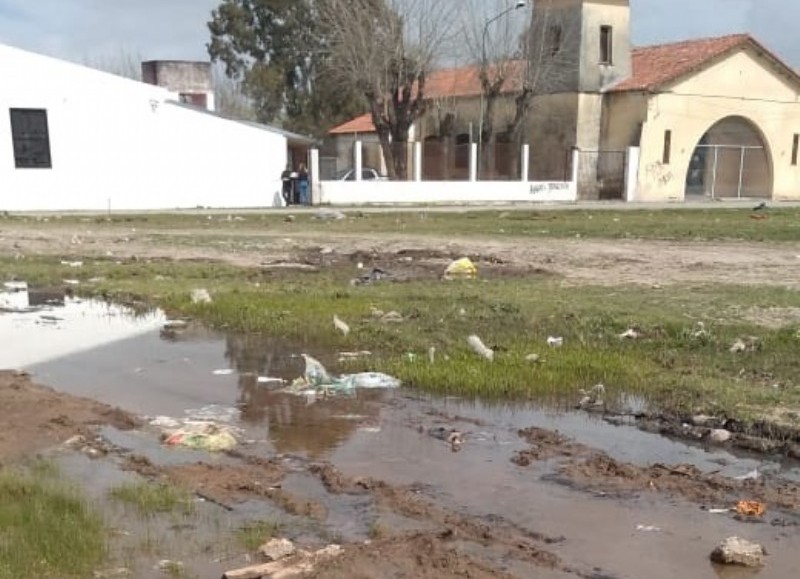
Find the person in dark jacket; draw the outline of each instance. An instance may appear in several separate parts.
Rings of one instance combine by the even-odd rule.
[[[293,186],[292,173],[291,166],[287,165],[285,170],[281,173],[282,189],[282,196],[284,201],[287,206],[292,204],[293,198],[292,192]]]

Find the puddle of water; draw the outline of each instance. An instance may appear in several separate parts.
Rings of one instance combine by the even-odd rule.
[[[164,323],[164,315],[160,312],[154,312],[144,315],[134,315],[128,308],[95,300],[80,300],[65,295],[63,291],[31,290],[24,284],[6,284],[4,290],[0,292],[0,336],[13,336],[13,340],[6,340],[0,350],[0,368],[11,369],[27,369],[33,365],[91,349],[136,335],[151,331]]]
[[[309,402],[305,398],[281,393],[258,381],[260,375],[290,379],[302,374],[301,348],[257,336],[221,336],[198,329],[176,334],[155,331],[33,366],[37,380],[72,393],[90,397],[146,415],[185,416],[187,411],[212,405],[238,409],[237,421],[252,439],[265,441],[268,451],[328,459],[348,474],[372,476],[396,485],[425,482],[425,494],[453,509],[503,517],[522,526],[569,537],[569,542],[554,548],[579,565],[624,571],[620,576],[646,576],[665,579],[677,576],[717,577],[707,560],[709,550],[723,537],[744,533],[777,551],[762,577],[788,577],[794,569],[791,554],[800,548],[800,536],[792,536],[768,525],[750,525],[745,529],[729,517],[712,516],[685,502],[668,503],[653,494],[629,501],[602,500],[542,481],[537,469],[521,469],[510,462],[513,452],[526,446],[515,432],[530,425],[553,429],[622,460],[641,465],[655,463],[693,463],[705,471],[719,470],[728,475],[741,475],[755,468],[800,478],[796,463],[781,464],[769,458],[741,456],[677,442],[627,426],[612,426],[589,414],[543,410],[533,405],[489,405],[458,400],[415,397],[404,391],[361,391],[352,396]],[[317,482],[301,472],[287,478],[293,489],[326,505],[330,514],[328,523],[346,538],[360,538],[375,516],[371,506],[358,498],[330,498]],[[463,451],[454,454],[448,445],[425,432],[440,420],[430,410],[480,420],[480,426],[469,422],[454,424],[467,433]],[[147,451],[159,462],[189,459],[194,453],[160,449]],[[637,525],[653,525],[663,530],[657,533],[637,532]],[[138,435],[132,433],[121,445],[136,449]],[[704,566],[687,568],[687,561],[702,562]],[[309,351],[324,362],[330,360],[314,350]]]

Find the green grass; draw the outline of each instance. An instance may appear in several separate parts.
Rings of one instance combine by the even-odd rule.
[[[246,549],[251,552],[255,551],[262,545],[277,535],[280,530],[280,524],[273,521],[256,521],[248,524],[237,530],[236,536],[240,544]]]
[[[190,493],[170,485],[157,483],[142,482],[128,483],[110,489],[109,494],[112,499],[133,507],[143,516],[150,516],[163,513],[169,513],[190,514],[194,512],[194,504]]]
[[[71,577],[79,578],[90,577],[94,569],[103,562],[106,556],[105,533],[101,517],[93,512],[77,491],[54,478],[51,466],[28,473],[0,469],[0,579],[17,579],[23,577]]]
[[[501,237],[531,237],[639,239],[696,240],[739,240],[784,242],[800,240],[800,208],[774,206],[766,212],[767,220],[754,220],[749,206],[738,208],[711,206],[701,209],[691,208],[651,209],[640,207],[630,209],[574,208],[539,210],[533,209],[442,212],[419,209],[387,213],[366,213],[356,210],[344,210],[351,218],[339,221],[321,221],[313,218],[315,211],[297,211],[294,223],[284,223],[284,213],[236,213],[216,215],[189,213],[94,216],[90,217],[73,215],[25,217],[17,216],[1,220],[5,227],[12,228],[16,225],[45,224],[52,228],[74,228],[77,224],[96,231],[110,229],[129,231],[133,228],[169,236],[182,243],[195,244],[229,236],[256,235],[290,235],[303,231],[318,234],[370,234]]]

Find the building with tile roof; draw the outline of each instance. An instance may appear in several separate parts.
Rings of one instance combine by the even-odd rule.
[[[572,149],[579,149],[579,194],[582,199],[622,198],[626,192],[636,200],[664,200],[745,198],[800,199],[800,76],[760,42],[745,33],[637,48],[630,46],[630,0],[538,0],[532,18],[559,42],[547,49],[569,63],[556,82],[534,97],[523,138],[531,148],[531,180],[550,180],[569,175]],[[444,115],[455,113],[451,150],[476,140],[480,93],[476,67],[436,71],[430,76],[428,113],[415,126],[414,139],[433,144],[443,141],[440,129]],[[368,114],[332,129],[331,136],[367,138],[374,129]],[[501,128],[510,113],[520,76],[511,75],[495,125]],[[458,166],[451,158],[432,157],[439,165]],[[504,155],[518,156],[516,142]],[[566,34],[571,23],[579,33]],[[498,166],[504,154],[496,153]]]

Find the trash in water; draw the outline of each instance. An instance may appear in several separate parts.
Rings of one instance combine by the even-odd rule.
[[[213,375],[220,376],[227,376],[232,375],[236,372],[232,369],[218,369],[213,371]]]
[[[333,324],[335,329],[339,331],[346,337],[350,332],[350,327],[342,320],[335,314],[333,317]]]
[[[284,392],[305,396],[308,404],[314,404],[319,393],[326,395],[344,392],[353,392],[358,389],[391,389],[398,388],[401,384],[400,380],[386,374],[374,372],[366,372],[332,377],[320,362],[307,354],[302,354],[305,364],[304,377],[295,379],[292,383]]]
[[[452,452],[459,452],[464,442],[464,435],[459,431],[455,429],[450,429],[443,427],[434,427],[429,430],[428,434],[433,437],[448,443],[451,447]]]
[[[637,531],[646,532],[661,532],[661,528],[655,526],[639,524],[636,528]]]
[[[72,268],[78,268],[83,267],[83,262],[81,261],[60,261],[61,265],[66,266]]]
[[[444,275],[445,279],[449,279],[464,278],[469,279],[477,277],[478,271],[473,262],[469,258],[465,257],[452,262],[446,269]]]
[[[739,515],[746,516],[760,517],[764,515],[766,511],[766,505],[757,501],[748,501],[744,500],[738,502],[736,506],[736,511]]]
[[[286,382],[283,378],[268,377],[260,376],[256,379],[258,384],[283,384]]]
[[[576,408],[589,411],[594,410],[599,410],[604,408],[604,397],[606,392],[603,384],[597,384],[588,391],[584,389],[578,390],[581,397]]]
[[[548,337],[547,342],[548,346],[555,348],[562,347],[564,343],[564,337],[559,337],[552,336]]]
[[[759,470],[755,469],[744,475],[739,476],[734,478],[734,480],[741,481],[754,480],[758,480],[760,476]]]
[[[471,335],[467,341],[469,346],[475,353],[489,361],[493,361],[494,355],[494,351],[491,349],[485,346],[481,339],[475,335]]]
[[[711,508],[706,511],[710,514],[724,514],[728,513],[732,510],[731,509],[725,508]]]
[[[167,446],[181,446],[192,449],[218,452],[232,449],[239,443],[229,427],[221,426],[212,422],[186,422],[183,427],[168,435],[164,442]]]

